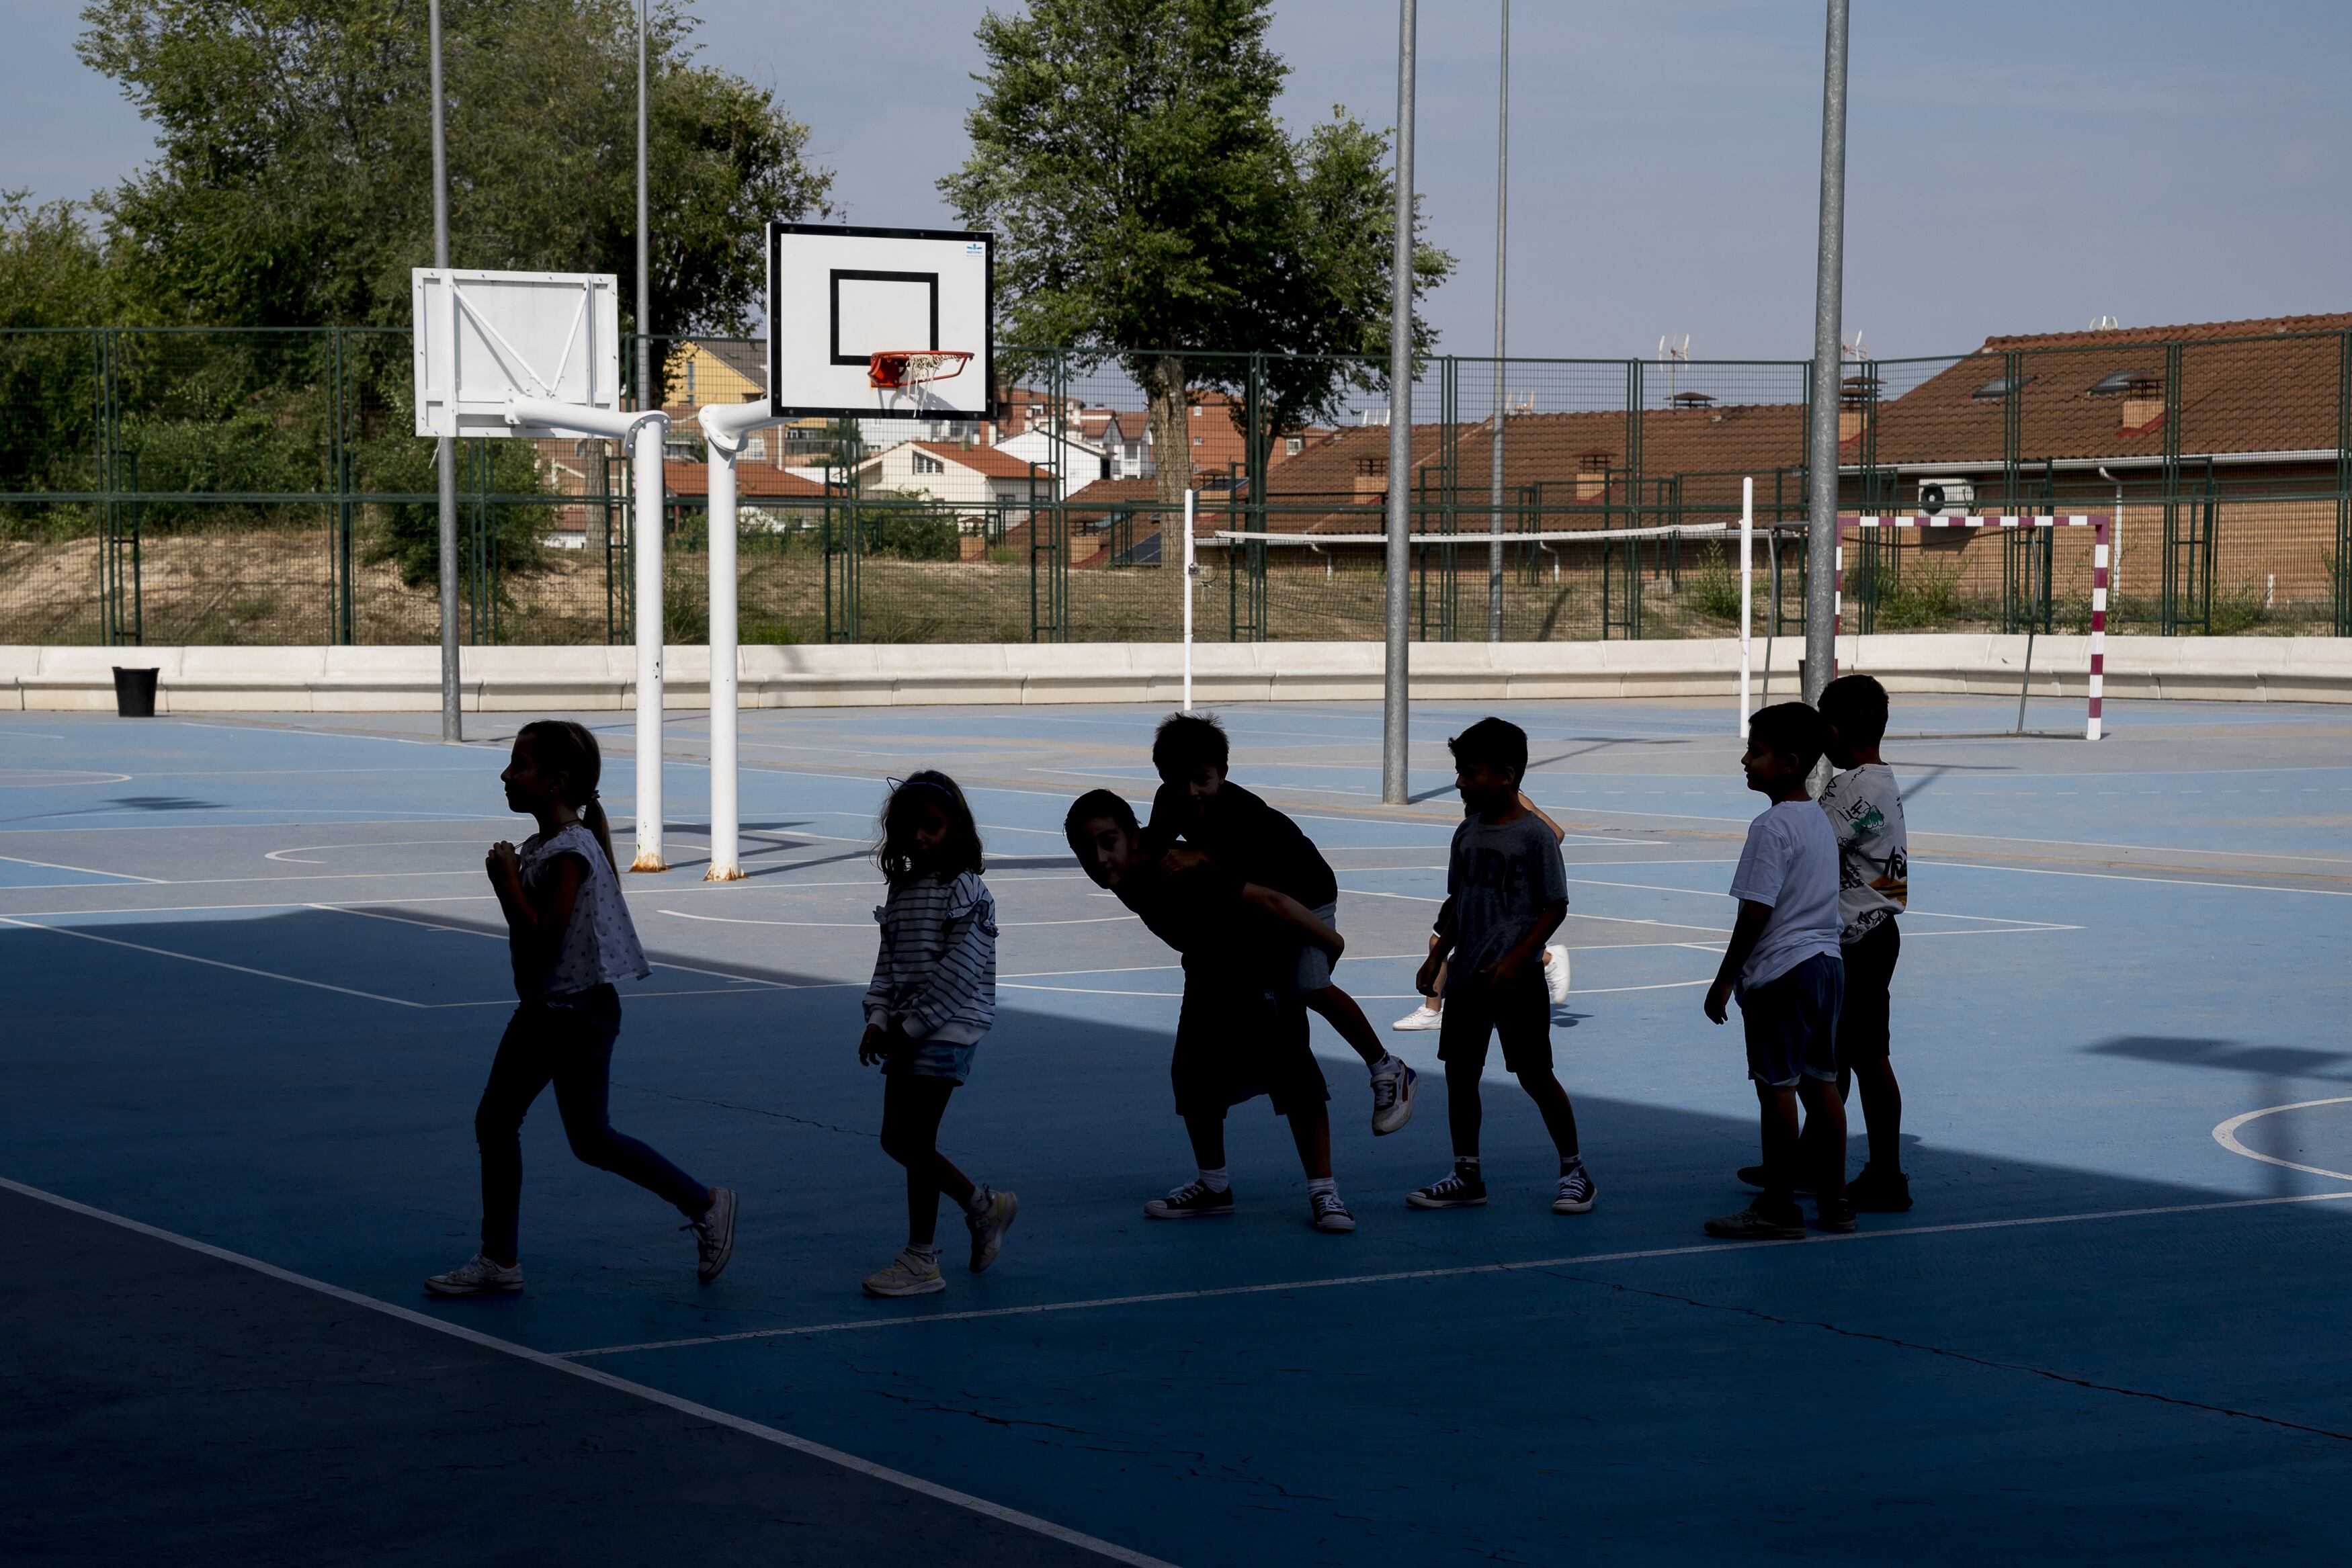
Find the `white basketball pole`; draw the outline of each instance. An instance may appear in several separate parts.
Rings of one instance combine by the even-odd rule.
[[[1400,28],[1390,371],[1391,409],[1388,472],[1385,621],[1386,653],[1383,694],[1382,802],[1403,805],[1409,795],[1409,654],[1411,479],[1414,218],[1413,142],[1417,17],[1415,0],[1400,0]]]
[[[1806,587],[1803,699],[1814,703],[1832,675],[1835,660],[1839,468],[1838,419],[1842,390],[1841,312],[1846,160],[1847,79],[1850,0],[1827,0],[1823,110],[1821,155],[1809,468],[1810,507]]]
[[[1502,508],[1505,477],[1505,423],[1507,413],[1507,391],[1505,378],[1507,226],[1507,165],[1509,0],[1501,0],[1498,81],[1497,188],[1495,312],[1495,358],[1490,441],[1490,538],[1488,549],[1488,641],[1501,642],[1503,634],[1503,579]]]
[[[737,548],[739,525],[738,460],[749,430],[777,422],[765,398],[755,401],[706,405],[698,413],[708,448],[709,497],[710,800],[710,864],[704,880],[720,882],[743,879],[740,850],[739,628]]]
[[[1197,574],[1195,546],[1195,491],[1188,486],[1183,497],[1182,568],[1183,575],[1182,632],[1182,699],[1181,711],[1188,714],[1193,711],[1194,591]]]
[[[462,741],[458,619],[457,513],[456,493],[454,437],[436,437],[441,673],[442,736],[446,744]],[[446,270],[449,267],[447,180],[439,0],[432,0],[428,9],[432,99],[431,144],[433,167],[435,267]],[[457,311],[452,303],[453,337]]]
[[[1753,514],[1754,479],[1751,476],[1743,478],[1740,537],[1740,613],[1738,695],[1736,732],[1745,737],[1751,701],[1752,642]]]

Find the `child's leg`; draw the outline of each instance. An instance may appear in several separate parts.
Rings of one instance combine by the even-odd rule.
[[[1517,1072],[1518,1081],[1537,1105],[1559,1155],[1565,1162],[1580,1155],[1577,1126],[1570,1099],[1552,1071],[1544,1068]]]
[[[1220,1110],[1195,1112],[1184,1114],[1183,1121],[1198,1167],[1203,1171],[1223,1170],[1226,1162],[1224,1137],[1224,1113]]]
[[[1801,1100],[1804,1113],[1801,1145],[1793,1152],[1812,1176],[1816,1197],[1825,1204],[1842,1199],[1845,1189],[1844,1177],[1846,1124],[1844,1108],[1833,1082],[1809,1078],[1801,1079],[1790,1098]]]
[[[975,1185],[937,1150],[935,1138],[956,1084],[945,1078],[895,1074],[886,1076],[884,1116],[880,1140],[884,1151],[906,1168],[910,1246],[929,1247],[935,1241],[938,1201],[942,1192],[968,1207]]]
[[[1332,1175],[1329,1123],[1327,1106],[1320,1102],[1292,1111],[1286,1117],[1307,1176],[1311,1180],[1330,1178]]]
[[[1360,1057],[1368,1068],[1376,1069],[1390,1056],[1358,1003],[1349,994],[1333,984],[1304,994],[1305,1006],[1325,1019]]]
[[[515,1012],[505,1030],[477,1110],[474,1126],[480,1155],[483,1218],[480,1251],[500,1266],[512,1267],[517,1263],[521,1158],[519,1132],[529,1108],[553,1075],[547,1039],[539,1025],[538,1010],[527,1005]]]
[[[1892,1174],[1901,1172],[1900,1135],[1903,1103],[1900,1088],[1888,1059],[1884,1058],[1858,1063],[1853,1070],[1868,1134],[1868,1162],[1880,1172]]]
[[[1445,1063],[1449,1126],[1454,1155],[1458,1159],[1475,1159],[1479,1156],[1483,1111],[1480,1094],[1484,1061],[1450,1061]]]
[[[712,1210],[716,1190],[700,1183],[646,1145],[614,1129],[609,1123],[609,1070],[619,1023],[618,1005],[544,1009],[556,1034],[551,1042],[554,1061],[553,1086],[572,1150],[583,1163],[619,1175],[667,1199],[690,1220]]]
[[[1789,1200],[1800,1177],[1799,1149],[1800,1145],[1799,1093],[1795,1086],[1777,1087],[1759,1082],[1755,1085],[1760,1110],[1761,1157],[1769,1197]]]

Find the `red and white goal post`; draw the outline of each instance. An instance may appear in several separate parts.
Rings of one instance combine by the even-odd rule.
[[[2105,641],[2110,566],[2111,517],[2105,514],[2051,516],[1841,516],[1836,556],[1832,628],[1843,634],[1843,599],[1846,528],[2005,529],[2087,527],[2094,531],[2085,739],[2095,741],[2101,737]]]

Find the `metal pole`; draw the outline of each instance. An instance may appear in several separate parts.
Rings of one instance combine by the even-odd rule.
[[[1501,538],[1505,465],[1505,425],[1507,411],[1507,390],[1505,384],[1507,209],[1507,126],[1509,0],[1500,0],[1500,62],[1498,69],[1497,200],[1496,255],[1494,398],[1491,438],[1490,530],[1496,537],[1490,540],[1488,557],[1488,640],[1499,643],[1503,636],[1503,548]]]
[[[458,631],[458,564],[455,438],[451,436],[436,437],[441,669],[442,737],[446,743],[462,741]],[[446,270],[449,266],[447,182],[440,8],[439,0],[431,0],[428,9],[431,64],[435,267]]]
[[[1817,702],[1834,664],[1840,393],[1842,389],[1841,315],[1844,207],[1849,0],[1827,0],[1827,12],[1809,465],[1810,505],[1805,616],[1804,701]]]
[[[1188,714],[1193,711],[1194,591],[1197,575],[1195,550],[1195,514],[1196,492],[1188,486],[1183,497],[1182,570],[1183,573],[1182,635],[1182,698],[1181,711]]]
[[[741,880],[745,874],[740,865],[738,722],[738,459],[741,439],[714,426],[709,408],[702,412],[708,462],[709,674],[710,845],[706,882]],[[745,405],[765,413],[762,402]]]
[[[666,420],[648,417],[632,432],[634,466],[632,535],[635,555],[635,852],[630,871],[658,872],[668,869],[664,854],[663,788],[663,556]]]
[[[653,409],[649,295],[647,78],[647,0],[641,0],[637,53],[635,264],[635,327],[637,340],[637,401],[640,411]]]
[[[1414,201],[1412,165],[1416,24],[1415,0],[1401,0],[1392,271],[1390,434],[1387,486],[1385,674],[1383,695],[1382,797],[1384,803],[1403,804],[1408,797],[1410,548]]]
[[[1752,655],[1752,559],[1754,482],[1752,476],[1743,477],[1740,532],[1740,611],[1738,732],[1744,737],[1750,710]]]

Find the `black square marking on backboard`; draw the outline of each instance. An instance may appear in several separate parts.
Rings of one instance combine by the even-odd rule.
[[[836,366],[868,365],[870,356],[862,354],[844,355],[839,341],[840,305],[840,286],[844,280],[927,284],[929,292],[929,335],[923,344],[889,344],[889,348],[937,350],[939,335],[939,277],[938,273],[837,268],[830,271],[830,342],[831,362]]]

